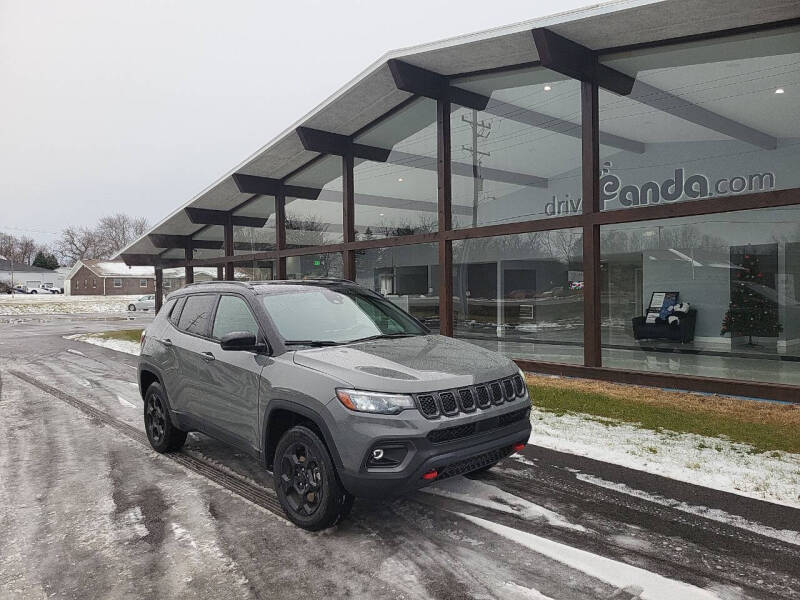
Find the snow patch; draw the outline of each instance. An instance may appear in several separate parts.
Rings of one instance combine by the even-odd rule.
[[[121,523],[125,526],[126,530],[122,536],[128,539],[143,538],[149,534],[148,530],[144,523],[144,514],[138,505],[122,513],[119,517]]]
[[[650,571],[562,544],[548,539],[474,516],[456,513],[461,517],[475,524],[551,559],[559,562],[617,588],[619,592],[637,593],[642,600],[721,600],[719,596],[712,592],[686,583],[666,578]]]
[[[625,484],[608,481],[590,474],[578,473],[576,478],[594,485],[615,491],[684,512],[700,516],[708,519],[796,545],[800,545],[800,532],[791,530],[779,530],[744,518],[738,515],[734,515],[722,510],[699,505],[693,505],[680,501],[629,487]]]
[[[523,600],[553,600],[551,597],[543,595],[542,593],[535,589],[519,585],[513,582],[505,582],[503,586],[504,596],[508,595],[512,598],[519,598]]]
[[[60,294],[45,294],[25,295],[19,294],[9,295],[3,294],[0,298],[0,316],[6,316],[36,314],[70,314],[93,313],[109,313],[126,312],[131,301],[139,298],[141,296],[71,296]]]
[[[76,350],[69,348],[66,351],[70,353],[84,357],[86,356],[85,354],[77,350]]]
[[[131,408],[136,408],[136,405],[128,401],[121,396],[118,395],[117,398],[120,404],[123,406]]]
[[[526,520],[544,520],[552,526],[584,532],[586,531],[585,527],[568,522],[556,513],[522,498],[480,481],[471,480],[463,477],[458,477],[442,481],[421,490],[423,492],[457,500],[501,512],[514,515]]]
[[[532,430],[529,443],[567,453],[574,454],[635,469],[702,486],[790,506],[800,507],[800,455],[783,452],[755,453],[751,446],[721,438],[665,431],[653,431],[631,424],[579,414],[556,415],[533,407],[531,415]]]
[[[140,354],[140,344],[136,342],[125,340],[110,339],[91,334],[72,334],[74,335],[62,336],[66,339],[83,342],[103,347],[137,356]]]

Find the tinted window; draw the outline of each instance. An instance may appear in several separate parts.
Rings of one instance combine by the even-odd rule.
[[[215,296],[211,295],[199,295],[195,296],[189,296],[186,300],[178,322],[178,328],[192,334],[203,335],[207,335],[210,317],[214,306]]]
[[[169,317],[170,322],[177,327],[179,319],[181,315],[182,309],[186,299],[185,297],[178,299]]]
[[[237,296],[227,296],[221,296],[214,322],[212,337],[216,339],[220,339],[225,335],[234,332],[240,332],[245,331],[258,335],[258,325],[249,308],[245,300]]]

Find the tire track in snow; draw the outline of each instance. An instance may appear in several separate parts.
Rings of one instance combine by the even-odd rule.
[[[276,514],[283,518],[284,514],[272,490],[254,486],[241,479],[185,454],[179,453],[161,455],[198,474],[258,506]],[[11,374],[51,395],[84,413],[88,416],[114,429],[126,437],[150,449],[149,442],[144,432],[124,422],[110,416],[97,408],[20,371],[10,370]]]

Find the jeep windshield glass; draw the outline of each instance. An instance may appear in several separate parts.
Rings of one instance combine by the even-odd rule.
[[[291,286],[295,289],[278,290],[262,296],[263,305],[287,344],[298,345],[333,345],[386,337],[402,337],[428,333],[416,320],[387,300],[355,290],[343,289],[336,290],[312,286]]]

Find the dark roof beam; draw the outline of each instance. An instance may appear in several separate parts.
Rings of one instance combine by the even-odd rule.
[[[680,97],[635,79],[629,75],[600,63],[596,52],[545,28],[532,29],[533,38],[543,66],[572,78],[592,82],[603,88],[684,120],[765,149],[775,149],[778,141],[775,137],[704,108]]]
[[[195,224],[212,225],[225,225],[230,223],[235,226],[259,228],[263,227],[267,223],[267,218],[233,215],[228,211],[189,207],[184,209],[190,221]]]
[[[220,249],[222,246],[222,242],[218,242],[211,240],[204,240],[194,239],[190,236],[158,234],[149,234],[148,238],[155,247],[169,249],[179,248],[184,249],[188,247],[199,249]]]

